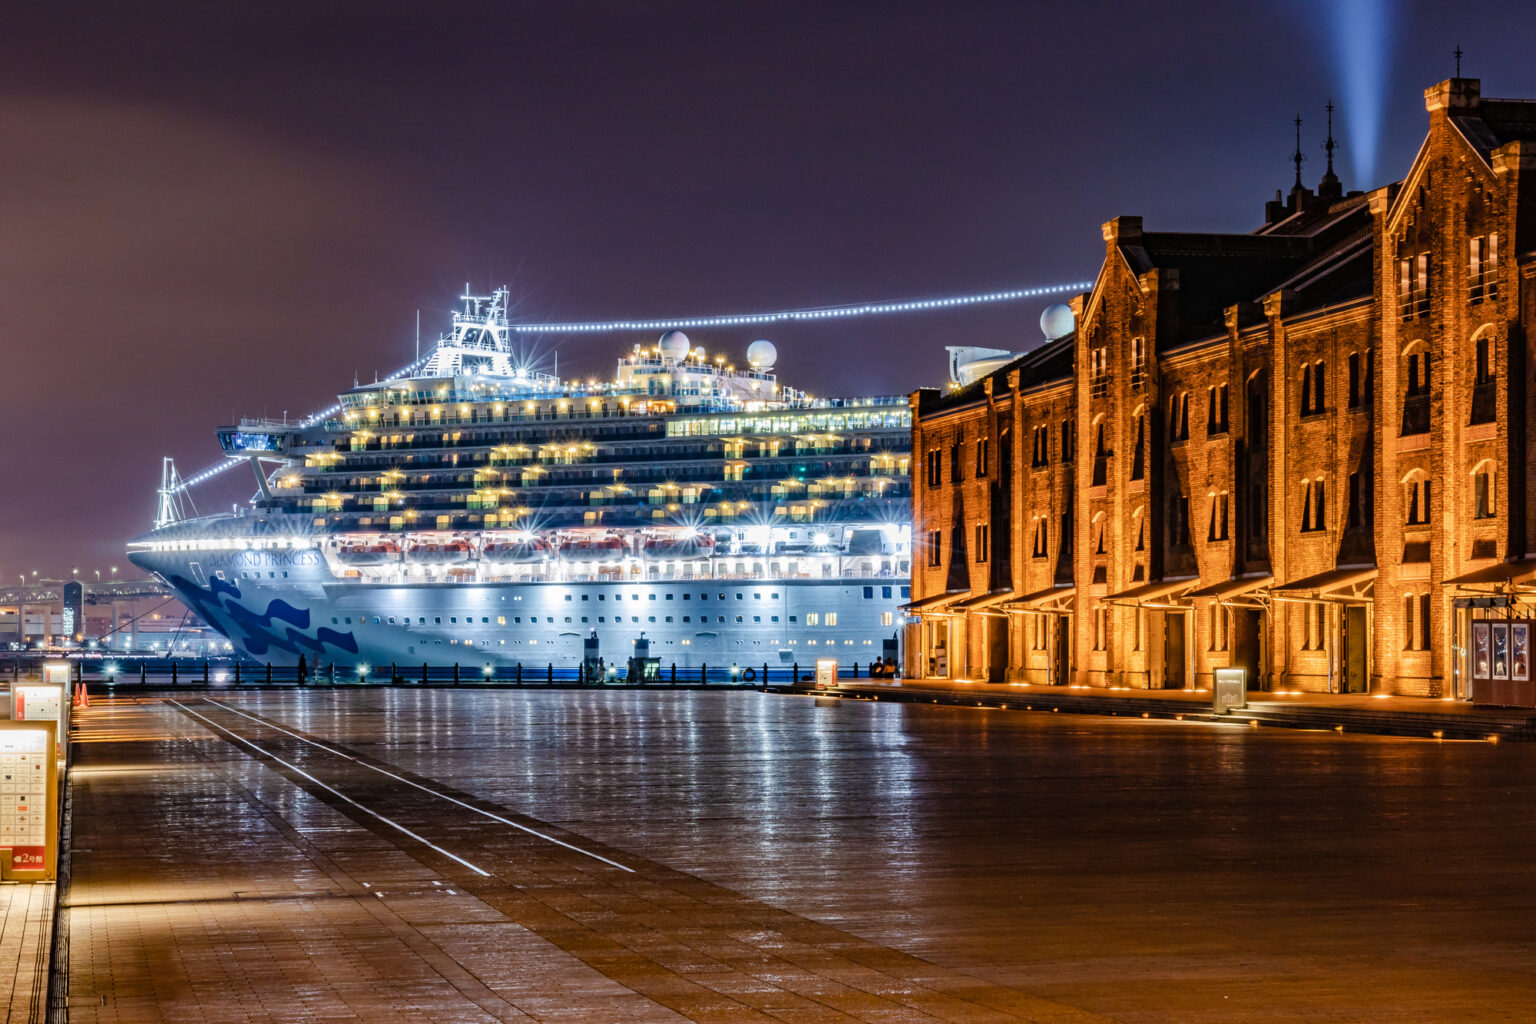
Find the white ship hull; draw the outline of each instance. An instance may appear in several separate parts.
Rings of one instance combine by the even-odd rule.
[[[302,655],[309,666],[412,666],[573,667],[583,658],[583,640],[595,631],[606,663],[622,666],[642,633],[664,668],[806,666],[823,657],[864,664],[888,653],[883,644],[898,634],[906,575],[850,575],[850,569],[825,578],[744,577],[702,566],[689,578],[542,582],[450,581],[392,582],[337,578],[335,564],[317,546],[268,549],[142,550],[131,552],[132,561],[166,581],[189,607],[249,659],[280,666],[295,666]],[[209,522],[209,531],[226,538],[242,519]]]

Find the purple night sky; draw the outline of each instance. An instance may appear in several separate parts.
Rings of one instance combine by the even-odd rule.
[[[673,3],[149,2],[6,4],[0,18],[0,426],[6,471],[0,497],[0,574],[128,569],[122,545],[150,524],[162,454],[190,474],[219,458],[213,428],[239,415],[300,415],[331,402],[339,389],[410,361],[418,308],[425,339],[437,336],[466,281],[479,291],[510,284],[521,319],[599,319],[713,313],[959,293],[1088,279],[1102,256],[1099,223],[1117,214],[1142,214],[1150,230],[1251,230],[1267,198],[1291,183],[1292,116],[1301,111],[1308,185],[1323,172],[1323,104],[1335,99],[1345,188],[1375,187],[1404,174],[1426,126],[1421,89],[1452,74],[1457,41],[1485,95],[1536,97],[1536,12],[1526,3],[1257,2],[1245,4],[874,2]],[[943,379],[945,344],[1032,346],[1043,301],[962,312],[744,331],[690,331],[698,343],[736,353],[758,335],[778,344],[781,380],[817,393],[899,393]],[[618,351],[650,334],[569,338],[560,345],[561,372],[606,373]],[[239,469],[196,497],[205,513],[250,496],[249,474]]]

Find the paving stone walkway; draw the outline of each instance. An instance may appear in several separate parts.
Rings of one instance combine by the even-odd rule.
[[[350,754],[326,749],[209,701],[123,700],[99,703],[80,717],[75,769],[73,882],[66,901],[71,939],[70,1008],[72,1021],[481,1021],[788,1022],[810,1024],[1038,1021],[1083,1024],[1104,1018],[947,969],[685,874],[406,776],[384,774]]]
[[[6,1024],[40,1024],[45,1018],[47,994],[47,973],[56,886],[51,883],[0,883],[0,1000],[4,1006]]]

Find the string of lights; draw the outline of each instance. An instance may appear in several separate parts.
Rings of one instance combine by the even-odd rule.
[[[522,323],[511,325],[514,332],[523,334],[602,333],[637,330],[661,330],[685,328],[747,326],[774,323],[801,322],[926,311],[1014,301],[1089,290],[1092,282],[1074,282],[1064,284],[937,298],[807,308],[770,312],[684,317],[666,319],[552,323]]]
[[[804,308],[770,312],[684,317],[666,319],[512,324],[511,331],[521,334],[581,334],[708,327],[724,327],[816,321],[939,310],[1016,301],[1086,291],[1092,288],[1092,282],[1074,282],[1062,284],[935,298]],[[182,493],[227,471],[244,460],[225,459],[183,479],[173,493]],[[308,428],[339,412],[342,406],[334,404],[304,417],[298,426]],[[427,363],[431,355],[421,358],[389,375],[388,379],[406,376]]]

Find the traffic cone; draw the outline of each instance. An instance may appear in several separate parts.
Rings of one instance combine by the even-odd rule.
[[[82,681],[80,684],[82,707],[89,708],[89,695],[87,685]]]

